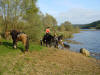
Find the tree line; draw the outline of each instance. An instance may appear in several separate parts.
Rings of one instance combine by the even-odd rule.
[[[10,30],[15,29],[22,31],[23,31],[27,34],[28,34],[31,40],[34,41],[39,40],[41,37],[42,36],[44,35],[46,27],[48,27],[48,25],[51,29],[52,33],[57,32],[69,31],[73,32],[75,31],[79,31],[79,29],[77,26],[75,29],[71,23],[67,21],[63,23],[59,26],[58,27],[56,19],[53,16],[49,14],[45,14],[45,15],[40,11],[36,4],[37,2],[37,0],[0,0],[0,33],[5,33],[5,32]]]

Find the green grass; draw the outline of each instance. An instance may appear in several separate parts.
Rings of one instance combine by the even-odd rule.
[[[13,45],[11,40],[9,41],[3,39],[1,40],[2,44],[0,46],[0,75],[5,75],[5,73],[13,75],[17,73],[15,72],[21,72],[24,66],[22,65],[26,65],[24,63],[29,61],[32,59],[30,58],[28,56],[24,56],[26,55],[21,51],[24,50],[24,46],[23,46],[22,42],[18,42],[17,49],[13,49]],[[32,44],[34,43],[30,42],[29,52],[28,53],[32,52],[33,51],[40,51],[44,49],[45,48],[37,44]],[[12,70],[11,72],[9,69],[9,68]],[[14,65],[12,64],[15,63]],[[13,66],[12,68],[10,67]]]
[[[9,53],[15,54],[13,53],[18,53],[22,52],[23,49],[24,51],[24,47],[22,43],[23,42],[18,42],[17,47],[17,49],[14,49],[13,46],[12,41],[8,41],[3,39],[1,40],[2,44],[0,46],[0,57],[1,55],[5,55]],[[44,48],[42,46],[35,44],[34,44],[31,42],[30,44],[29,51],[35,51],[33,50],[40,51]]]

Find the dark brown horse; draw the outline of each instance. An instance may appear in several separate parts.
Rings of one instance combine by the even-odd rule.
[[[52,36],[51,34],[48,34],[44,35],[43,39],[40,40],[41,45],[43,45],[43,44],[50,47],[53,46],[56,48],[58,48],[58,45],[61,40],[62,40],[63,36],[61,35],[57,37],[58,36]]]
[[[44,35],[43,39],[41,41],[41,45],[45,44],[46,46],[47,48],[47,46],[51,47],[52,43],[52,42],[54,38],[53,36],[47,33],[48,34]]]
[[[16,30],[11,30],[10,34],[12,37],[13,43],[13,47],[16,48],[17,44],[18,41],[22,41],[23,45],[24,43],[25,51],[28,51],[29,47],[29,40],[27,35],[26,34]]]

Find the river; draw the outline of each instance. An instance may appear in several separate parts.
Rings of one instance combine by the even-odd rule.
[[[74,38],[73,38],[69,40],[73,40],[81,43],[82,44],[71,44],[70,42],[71,50],[78,52],[80,51],[80,48],[85,48],[90,51],[92,57],[95,57],[96,59],[100,59],[100,30],[90,31],[92,30],[88,31],[82,31],[79,33],[74,34]]]

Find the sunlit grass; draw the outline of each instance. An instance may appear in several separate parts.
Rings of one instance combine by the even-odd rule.
[[[8,53],[18,53],[25,49],[22,43],[23,42],[18,42],[17,47],[17,49],[14,49],[13,46],[11,39],[10,41],[2,39],[1,41],[2,43],[0,46],[0,55],[4,55]],[[43,47],[39,45],[35,44],[34,44],[31,42],[30,41],[29,51],[35,51],[33,50],[39,51],[43,49]]]

